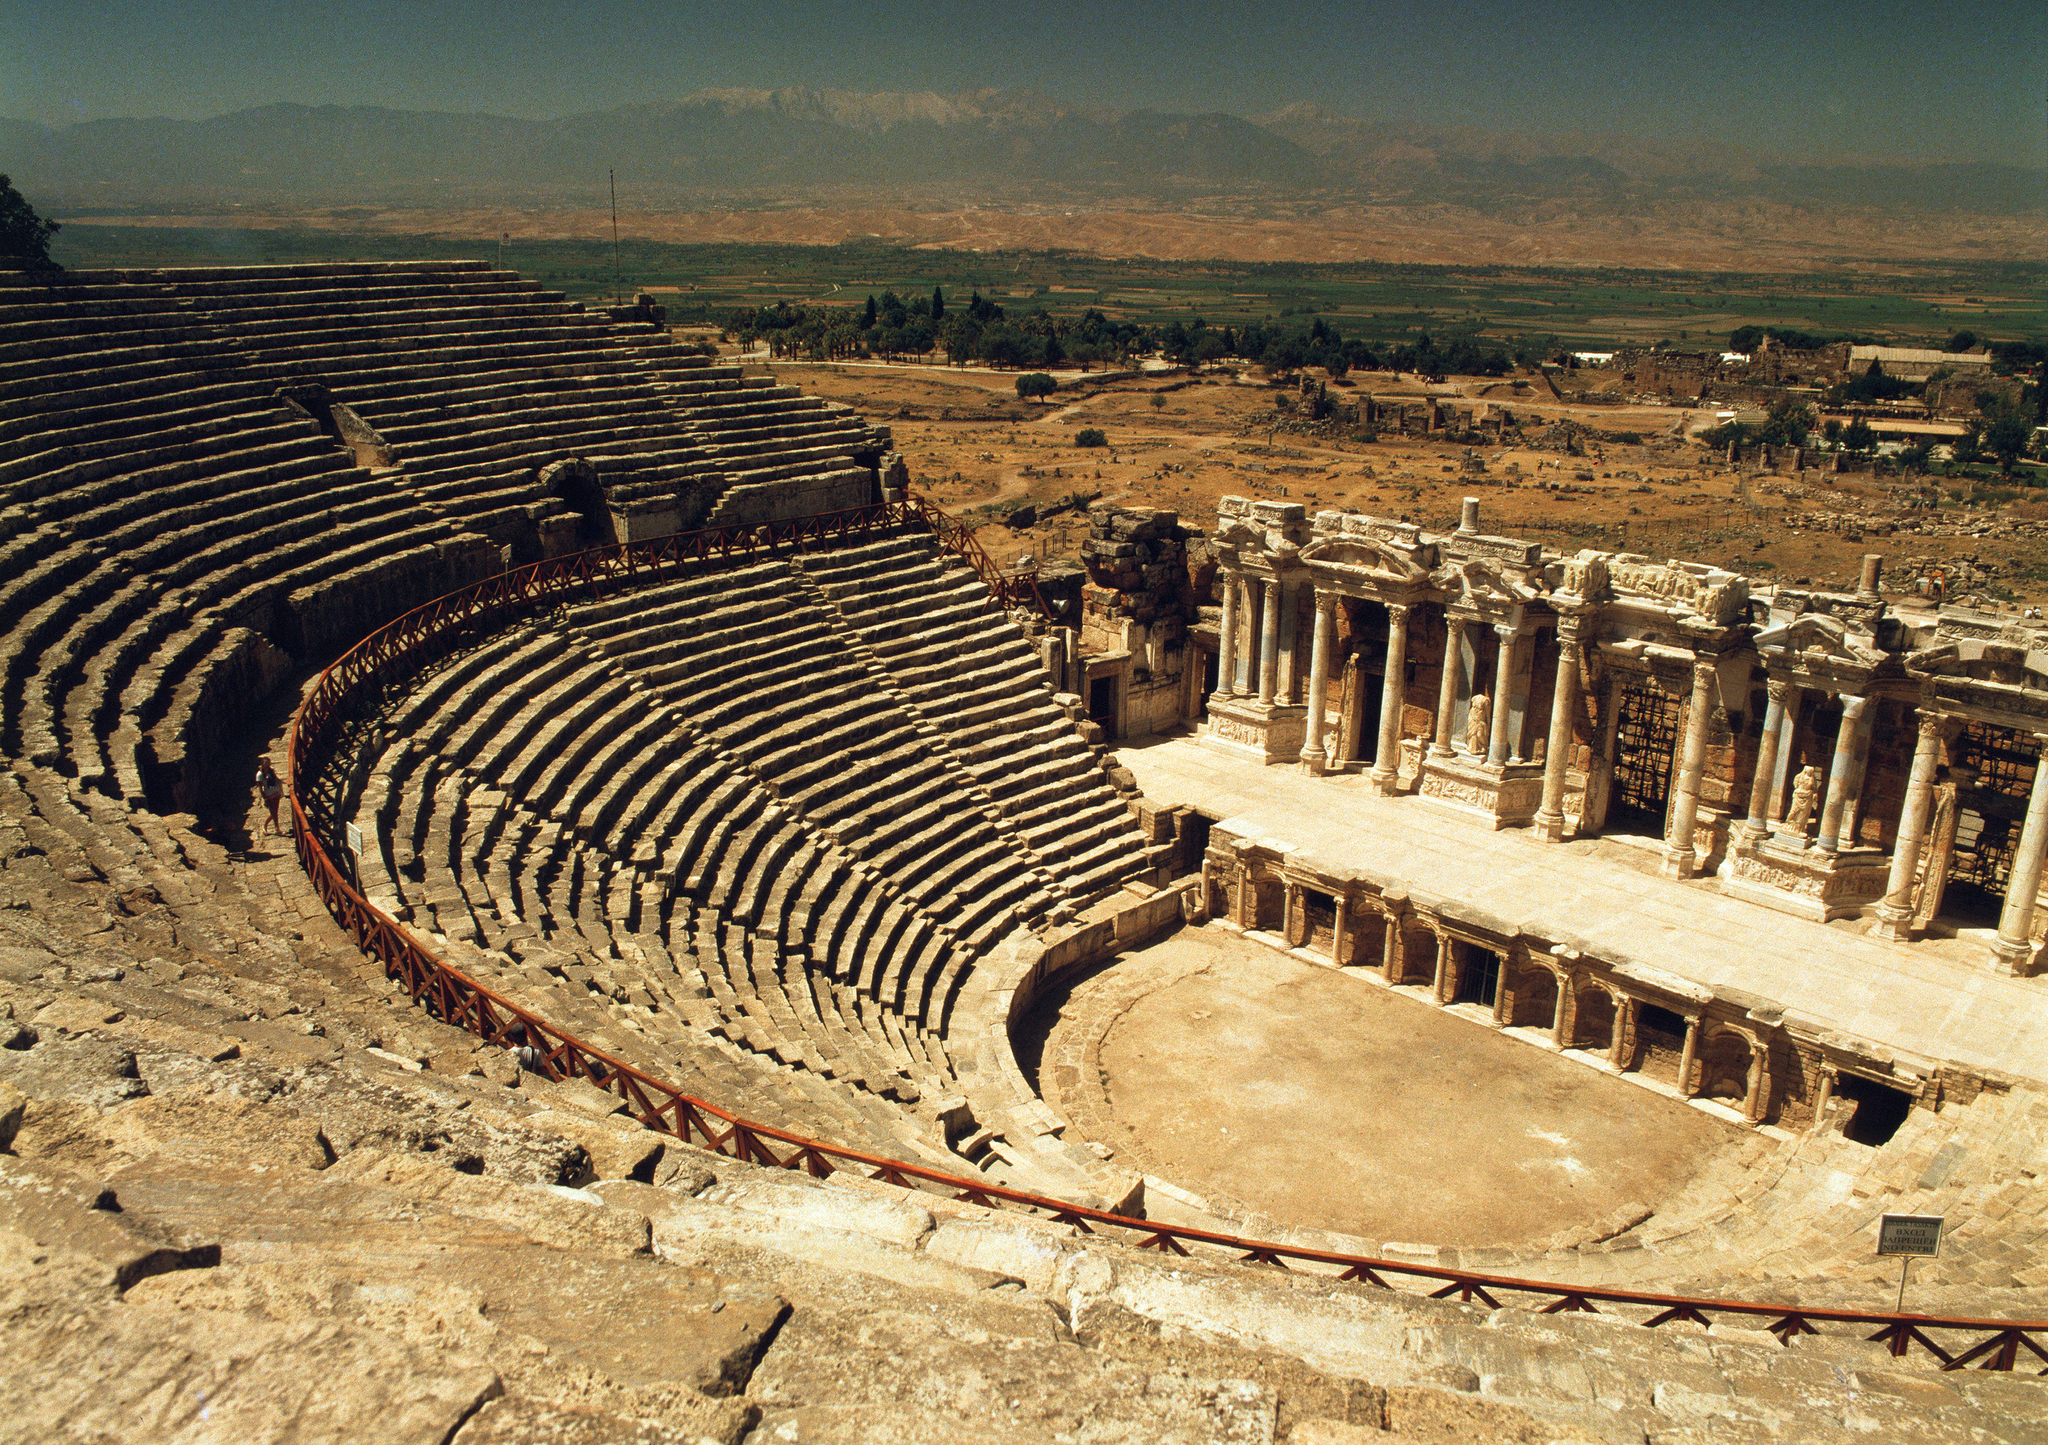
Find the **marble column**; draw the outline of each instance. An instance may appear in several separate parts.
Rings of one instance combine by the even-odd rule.
[[[1682,1098],[1691,1098],[1695,1092],[1691,1085],[1691,1075],[1697,1052],[1697,1046],[1700,1029],[1700,1016],[1688,1014],[1677,1079],[1677,1087]]]
[[[1215,697],[1228,697],[1236,691],[1238,630],[1237,619],[1241,578],[1234,569],[1224,569],[1223,574],[1223,599],[1219,627],[1219,647],[1218,678]]]
[[[1845,694],[1842,698],[1842,713],[1816,847],[1831,855],[1839,851],[1845,810],[1848,800],[1861,784],[1859,760],[1864,754],[1861,745],[1869,699]]]
[[[1787,797],[1786,791],[1794,759],[1793,742],[1797,727],[1804,690],[1796,684],[1788,684],[1778,739],[1765,819],[1767,824],[1781,821]]]
[[[1513,627],[1496,623],[1497,647],[1489,735],[1486,760],[1491,765],[1501,765],[1507,760],[1510,705],[1510,693],[1517,661],[1519,635]]]
[[[1632,997],[1615,993],[1610,989],[1609,994],[1612,1006],[1612,1024],[1610,1042],[1607,1053],[1607,1063],[1610,1068],[1619,1071],[1623,1068],[1625,1048],[1632,1025],[1632,1018],[1635,1001]]]
[[[1231,606],[1236,615],[1234,665],[1229,681],[1229,691],[1234,696],[1242,697],[1249,694],[1255,665],[1256,642],[1253,580],[1240,573],[1236,577]]]
[[[1809,1131],[1819,1129],[1833,1096],[1837,1079],[1837,1070],[1831,1065],[1824,1064],[1820,1067],[1813,1116]]]
[[[1748,1087],[1743,1110],[1745,1119],[1753,1125],[1761,1123],[1765,1105],[1765,1090],[1768,1080],[1768,1052],[1760,1040],[1750,1039],[1751,1056],[1748,1074]]]
[[[1307,714],[1301,760],[1304,771],[1319,775],[1325,768],[1329,757],[1324,742],[1326,706],[1331,654],[1334,649],[1334,615],[1338,599],[1336,594],[1319,592],[1315,596],[1315,617],[1307,700]]]
[[[1569,975],[1557,975],[1558,984],[1551,1029],[1551,1037],[1554,1046],[1562,1051],[1566,1046],[1566,1032],[1570,1002],[1574,989],[1574,983]]]
[[[1278,681],[1280,608],[1282,587],[1277,576],[1263,582],[1263,604],[1261,615],[1258,702],[1263,706],[1270,706],[1274,702]]]
[[[1774,681],[1767,684],[1769,702],[1763,726],[1757,763],[1750,792],[1749,813],[1743,829],[1743,843],[1753,846],[1768,836],[1775,775],[1788,698],[1793,690],[1789,684]]]
[[[1672,802],[1663,868],[1664,875],[1683,879],[1693,876],[1698,860],[1694,839],[1700,788],[1715,689],[1716,665],[1711,659],[1698,659],[1693,666],[1693,690],[1682,751],[1676,795]]]
[[[2008,880],[1995,948],[2000,965],[2009,973],[2022,973],[2032,956],[2031,922],[2043,872],[2044,852],[2048,852],[2048,734],[2035,734],[2044,752],[2038,759],[2023,825]]]
[[[1563,803],[1573,742],[1573,719],[1576,706],[1580,652],[1578,636],[1579,621],[1573,617],[1561,617],[1556,628],[1559,652],[1546,748],[1542,800],[1533,822],[1534,835],[1543,842],[1560,842],[1564,836]]]
[[[1932,809],[1934,777],[1938,767],[1943,718],[1936,714],[1922,710],[1918,723],[1918,737],[1895,843],[1886,895],[1878,907],[1872,935],[1892,941],[1905,941],[1911,937],[1912,897]]]
[[[1434,739],[1429,750],[1433,757],[1450,757],[1453,752],[1451,740],[1459,684],[1463,670],[1462,646],[1468,619],[1450,614],[1447,618],[1447,639],[1441,679]]]
[[[1382,796],[1392,795],[1396,791],[1401,714],[1405,698],[1405,656],[1409,607],[1399,604],[1388,604],[1387,609],[1389,621],[1389,635],[1382,689],[1376,757],[1368,778],[1373,791]]]

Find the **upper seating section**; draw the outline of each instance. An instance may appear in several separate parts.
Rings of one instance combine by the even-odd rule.
[[[596,462],[612,512],[654,511],[656,530],[702,525],[734,483],[831,479],[831,497],[846,506],[865,501],[873,460],[888,438],[846,409],[672,346],[664,332],[618,326],[532,282],[474,261],[69,274],[59,286],[0,276],[0,397],[9,421],[0,431],[0,465],[25,460],[36,475],[52,469],[40,453],[62,445],[119,450],[153,431],[214,427],[283,390],[365,465],[393,465],[434,511],[455,521],[480,516],[495,538],[533,556],[616,530],[616,519],[596,516],[584,530],[540,526],[570,505],[542,485],[541,470],[572,457]],[[530,510],[523,531],[507,515],[514,505]]]
[[[864,503],[871,475],[858,461],[884,440],[846,411],[672,347],[664,333],[616,326],[532,282],[474,261],[64,273],[57,281],[0,272],[0,747],[114,795],[164,808],[198,806],[191,782],[209,774],[222,728],[237,706],[408,608],[520,560],[610,538],[622,513],[653,508],[656,532],[708,516],[737,478],[774,477],[808,502],[822,488]]]

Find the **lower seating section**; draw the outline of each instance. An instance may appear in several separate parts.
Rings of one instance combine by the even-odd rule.
[[[998,813],[938,739],[895,694],[887,678],[851,645],[834,610],[801,585],[800,575],[785,562],[770,562],[735,573],[715,574],[571,610],[571,625],[640,676],[774,790],[784,803],[858,857],[868,859],[912,901],[939,916],[967,948],[979,951],[1022,923],[1042,920],[1054,903],[1038,871],[1018,868],[1016,841],[1002,836]]]
[[[529,628],[506,633],[438,668],[388,711],[381,732],[397,742],[356,762],[355,820],[366,842],[359,879],[368,897],[430,938],[457,964],[539,1013],[626,1057],[701,1069],[704,1059],[768,1061],[788,1069],[832,1138],[878,1145],[901,1157],[947,1158],[937,1117],[911,1107],[952,1093],[952,1068],[939,1035],[947,965],[965,966],[933,921],[878,872],[803,823],[744,766],[602,653],[567,633]]]
[[[504,631],[436,666],[387,704],[373,731],[383,741],[354,758],[345,807],[366,843],[359,865],[366,895],[513,998],[627,1056],[681,1061],[694,1050],[779,1064],[866,1132],[892,1130],[898,1146],[942,1153],[948,1141],[937,1104],[957,1091],[945,1037],[952,1004],[974,961],[1011,934],[1065,917],[1144,863],[1135,830],[1099,821],[1124,809],[1074,728],[1025,673],[1002,670],[972,701],[978,716],[1028,711],[1009,754],[940,709],[920,674],[891,667],[815,580],[826,569],[844,597],[870,572],[893,588],[903,566],[920,567],[949,615],[958,581],[921,547],[898,543],[704,573],[570,606]],[[1065,805],[1089,811],[1084,865],[1063,871],[1043,818]],[[1011,769],[1036,768],[1020,789]]]
[[[932,537],[912,536],[803,559],[800,565],[862,643],[891,675],[909,706],[944,737],[946,746],[995,802],[1007,824],[1078,904],[1086,905],[1136,875],[1144,865],[1142,841],[1120,797],[1107,785],[1093,755],[1050,695],[1036,656],[1010,620],[986,607],[986,591],[963,565],[950,564]]]

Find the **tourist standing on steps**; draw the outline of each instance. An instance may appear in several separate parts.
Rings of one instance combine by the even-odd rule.
[[[264,758],[259,761],[255,782],[256,789],[267,810],[269,831],[277,836],[284,837],[279,820],[278,810],[284,792],[281,780],[268,759]]]

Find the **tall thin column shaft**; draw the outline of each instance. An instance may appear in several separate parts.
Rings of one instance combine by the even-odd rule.
[[[2032,952],[2031,922],[2043,872],[2044,852],[2048,852],[2048,734],[2035,735],[2044,746],[2044,755],[2038,758],[2025,818],[2009,878],[1998,930],[1996,954],[2007,971],[2017,973],[2026,969]]]
[[[1533,821],[1535,835],[1544,842],[1562,841],[1564,823],[1563,806],[1573,737],[1573,716],[1576,705],[1580,654],[1577,617],[1560,617],[1557,630],[1559,657],[1555,676],[1552,707],[1546,746],[1542,801]]]
[[[1451,743],[1455,706],[1463,670],[1462,648],[1467,619],[1451,614],[1447,619],[1447,640],[1442,670],[1434,739],[1430,751],[1433,756],[1448,757],[1453,751]]]
[[[1752,845],[1768,834],[1771,796],[1788,696],[1791,690],[1788,684],[1772,682],[1767,685],[1769,699],[1749,801],[1749,811],[1744,830],[1744,840]]]
[[[1932,808],[1934,778],[1939,762],[1942,719],[1931,711],[1920,712],[1918,736],[1894,848],[1886,895],[1876,910],[1876,923],[1872,931],[1878,937],[1899,941],[1909,937],[1914,887]]]
[[[1272,705],[1277,690],[1279,655],[1278,643],[1280,612],[1281,585],[1277,576],[1262,583],[1264,595],[1260,639],[1261,653],[1259,671],[1258,700],[1261,705]]]
[[[1517,659],[1518,633],[1511,627],[1497,623],[1494,629],[1498,638],[1489,736],[1486,759],[1489,764],[1498,765],[1504,763],[1507,757],[1510,690]]]
[[[1860,782],[1857,764],[1867,698],[1845,695],[1842,699],[1842,714],[1817,843],[1819,850],[1831,854],[1839,851],[1844,811],[1849,797]]]
[[[1663,869],[1667,877],[1690,878],[1698,862],[1694,838],[1709,723],[1713,704],[1717,665],[1704,657],[1694,662],[1694,683],[1686,732],[1683,742],[1677,790],[1672,803]]]
[[[1396,790],[1401,713],[1405,698],[1405,658],[1409,607],[1392,603],[1388,607],[1389,636],[1382,690],[1376,757],[1369,778],[1374,790],[1382,795],[1389,795]]]
[[[1223,601],[1219,626],[1218,678],[1215,697],[1227,697],[1235,691],[1238,635],[1237,616],[1239,600],[1240,576],[1235,570],[1226,569],[1223,573]]]
[[[1326,698],[1329,679],[1331,654],[1334,648],[1334,616],[1337,600],[1335,594],[1319,592],[1315,598],[1315,621],[1310,666],[1305,737],[1301,755],[1302,764],[1312,772],[1321,772],[1328,761],[1324,738]]]

